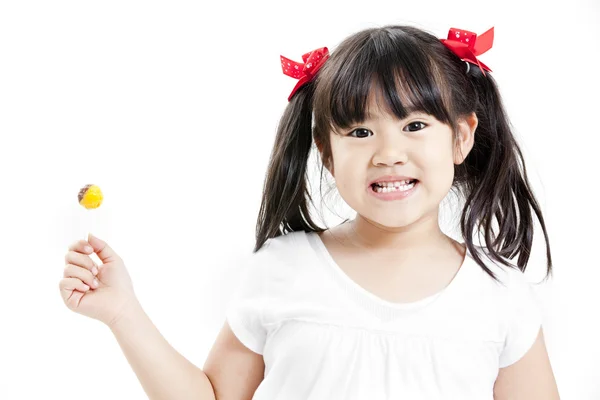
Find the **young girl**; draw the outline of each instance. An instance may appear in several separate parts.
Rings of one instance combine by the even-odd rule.
[[[544,219],[527,180],[525,166],[490,69],[476,58],[492,46],[493,29],[478,37],[472,32],[451,28],[447,39],[440,39],[413,26],[389,26],[361,31],[345,39],[330,56],[326,47],[304,54],[302,64],[281,57],[284,73],[299,79],[280,122],[266,179],[258,221],[256,247],[243,269],[240,285],[228,309],[226,321],[202,369],[192,365],[165,341],[138,303],[122,260],[107,244],[94,236],[70,246],[61,291],[68,308],[104,322],[110,327],[149,397],[155,399],[471,399],[559,399],[543,338],[539,305],[523,275],[532,247],[535,214],[543,230],[547,251],[547,277],[551,272],[551,257]],[[308,158],[314,141],[323,166],[329,171],[342,198],[356,213],[356,218],[326,230],[315,225],[309,212]],[[442,233],[438,221],[439,205],[452,188],[465,198],[460,221],[463,244]],[[88,255],[95,251],[104,264],[96,267]],[[518,256],[516,266],[508,261]]]

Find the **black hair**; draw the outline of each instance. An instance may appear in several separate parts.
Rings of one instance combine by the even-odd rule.
[[[332,165],[329,134],[333,130],[347,127],[364,120],[370,91],[377,87],[391,112],[399,119],[407,118],[410,109],[425,112],[451,127],[456,137],[458,131],[457,120],[475,112],[478,123],[473,147],[463,162],[456,166],[452,187],[465,198],[460,221],[460,229],[466,245],[475,260],[491,277],[496,278],[480,257],[474,243],[474,235],[484,234],[487,257],[509,267],[515,267],[506,261],[518,256],[517,267],[524,272],[531,253],[534,228],[533,213],[540,223],[546,244],[547,278],[553,270],[548,234],[542,213],[529,183],[522,153],[513,134],[495,81],[490,71],[483,73],[477,65],[471,64],[467,74],[466,63],[451,51],[433,34],[412,26],[386,26],[362,30],[343,40],[323,66],[315,79],[299,89],[289,102],[280,120],[265,180],[261,205],[257,221],[255,253],[267,240],[293,231],[320,232],[325,230],[313,222],[309,213],[310,195],[308,182],[307,165],[313,142],[318,146],[324,165]]]

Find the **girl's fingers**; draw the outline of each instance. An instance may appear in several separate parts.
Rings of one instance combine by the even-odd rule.
[[[59,283],[60,292],[64,302],[69,307],[73,309],[77,308],[84,294],[89,290],[89,286],[85,284],[80,280],[76,278],[63,278]]]
[[[59,285],[60,291],[65,294],[70,295],[73,290],[78,290],[76,291],[84,292],[89,291],[90,287],[77,278],[64,278],[60,280]]]
[[[65,261],[67,265],[70,264],[78,266],[86,269],[90,271],[95,275],[97,274],[97,267],[93,260],[88,255],[77,252],[70,250],[65,256]]]
[[[93,249],[86,240],[79,240],[75,242],[67,249],[70,251],[80,252],[80,253],[88,255],[92,253]]]
[[[65,267],[63,276],[66,278],[76,278],[86,284],[90,288],[95,289],[99,286],[99,282],[92,273],[92,272],[86,269],[76,265],[71,264],[67,264]]]

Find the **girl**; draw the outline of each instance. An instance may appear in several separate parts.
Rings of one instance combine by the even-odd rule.
[[[304,64],[281,58],[284,73],[299,79],[278,127],[257,224],[256,248],[243,269],[240,285],[228,308],[227,319],[202,369],[194,366],[168,345],[138,304],[122,260],[107,244],[96,237],[71,245],[61,289],[67,307],[103,322],[111,328],[150,399],[477,399],[558,399],[558,393],[543,338],[540,308],[524,276],[532,245],[535,213],[543,231],[547,252],[547,278],[551,273],[551,255],[544,219],[527,180],[524,161],[511,129],[490,69],[475,57],[492,46],[493,29],[478,37],[470,31],[451,29],[447,39],[440,39],[413,26],[388,26],[360,31],[344,40],[330,57],[326,47],[303,55]],[[313,139],[320,157],[345,202],[356,212],[356,217],[330,229],[319,228],[310,217],[307,166]],[[442,233],[438,221],[439,205],[451,189],[465,197],[460,222],[463,244]],[[104,264],[96,267],[88,255],[95,251]],[[516,266],[508,261],[518,256]]]

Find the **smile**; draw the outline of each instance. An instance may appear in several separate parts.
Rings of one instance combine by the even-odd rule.
[[[369,186],[368,190],[370,194],[381,200],[389,201],[394,200],[404,199],[408,197],[414,193],[420,182],[417,180],[413,180],[407,184],[394,183],[396,184],[387,184],[379,185],[375,184]]]

